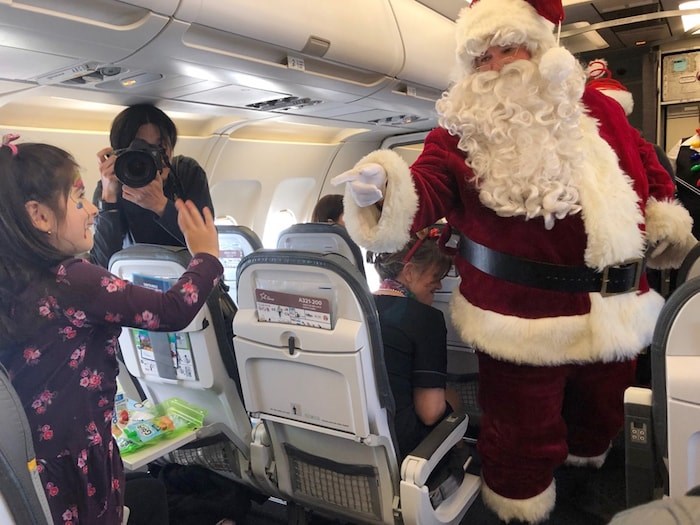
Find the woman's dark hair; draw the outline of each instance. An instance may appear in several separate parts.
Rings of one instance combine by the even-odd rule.
[[[52,278],[49,269],[70,255],[62,253],[50,243],[48,235],[34,227],[24,203],[35,200],[51,208],[60,223],[65,216],[67,199],[78,174],[78,165],[70,154],[59,148],[47,144],[24,143],[16,145],[16,154],[7,146],[0,147],[0,189],[5,201],[0,208],[0,244],[3,248],[0,252],[0,343],[15,341],[19,333],[29,329],[14,315],[21,316],[23,312],[15,310],[15,300],[30,284]]]
[[[337,194],[330,194],[321,198],[317,203],[312,213],[312,222],[327,222],[336,223],[344,213],[343,199],[343,195]]]
[[[128,107],[119,113],[114,119],[111,126],[110,137],[111,147],[115,150],[127,148],[135,138],[140,127],[145,124],[152,124],[158,128],[160,132],[162,142],[161,147],[174,149],[177,139],[177,129],[173,121],[160,109],[150,104],[136,104]]]
[[[452,259],[438,247],[437,237],[429,237],[422,239],[414,237],[399,251],[391,253],[374,253],[374,265],[377,272],[382,280],[389,279],[396,279],[399,275],[406,264],[410,261],[417,266],[420,271],[424,271],[434,267],[437,275],[445,276],[452,266]],[[412,251],[417,243],[420,243],[408,260],[406,260],[407,255]]]

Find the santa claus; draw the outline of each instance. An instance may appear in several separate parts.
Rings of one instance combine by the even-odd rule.
[[[481,0],[461,12],[456,24],[459,75],[437,104],[440,126],[427,136],[422,154],[410,168],[396,153],[386,150],[371,152],[351,170],[333,179],[335,184],[347,183],[344,202],[346,226],[355,241],[373,251],[386,252],[402,248],[412,233],[444,217],[462,236],[455,262],[462,281],[451,303],[451,317],[465,342],[478,349],[482,416],[478,447],[482,459],[483,499],[503,520],[543,521],[555,506],[554,469],[562,464],[601,467],[623,420],[623,391],[633,380],[636,355],[649,343],[663,299],[648,286],[643,270],[645,254],[655,267],[677,267],[694,244],[689,213],[674,200],[674,184],[651,148],[629,124],[618,102],[585,85],[586,73],[569,52],[558,46],[552,28],[564,17],[561,3],[544,7],[521,0]]]

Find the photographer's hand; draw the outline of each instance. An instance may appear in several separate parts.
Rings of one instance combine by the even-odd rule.
[[[119,190],[119,183],[114,172],[114,165],[116,158],[111,147],[106,147],[97,152],[98,164],[102,186],[102,191],[101,200],[105,202],[116,203]]]
[[[139,188],[135,188],[124,185],[122,188],[122,197],[126,200],[132,202],[145,209],[152,211],[161,217],[165,211],[168,201],[167,197],[164,195],[163,188],[164,181],[162,176],[159,172],[154,179],[147,185]]]

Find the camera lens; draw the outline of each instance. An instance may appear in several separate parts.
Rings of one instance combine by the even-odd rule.
[[[115,162],[114,169],[116,177],[125,185],[135,188],[139,188],[147,185],[155,178],[158,171],[162,170],[163,166],[163,154],[161,148],[151,145],[144,141],[136,138],[127,149],[117,153],[117,158]]]

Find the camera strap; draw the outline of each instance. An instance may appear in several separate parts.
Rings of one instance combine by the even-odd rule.
[[[179,199],[177,198],[185,199],[184,189],[178,174],[178,167],[180,163],[180,156],[177,156],[172,159],[172,163],[165,156],[165,161],[170,169],[170,173],[167,180],[172,180],[173,195],[173,199]]]

